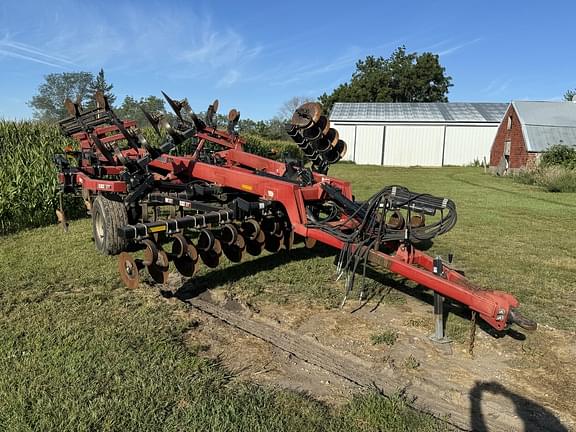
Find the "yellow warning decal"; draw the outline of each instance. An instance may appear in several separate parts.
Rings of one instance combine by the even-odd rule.
[[[244,190],[251,191],[253,190],[253,186],[251,185],[246,184],[242,184],[241,187]]]
[[[148,231],[153,233],[165,231],[166,230],[166,226],[158,226],[154,227],[150,227],[149,226]]]

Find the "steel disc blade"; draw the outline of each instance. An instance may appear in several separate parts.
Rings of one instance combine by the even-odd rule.
[[[321,115],[317,123],[317,126],[321,129],[322,133],[322,134],[326,134],[330,128],[330,122],[326,116],[322,115]]]
[[[216,240],[213,232],[207,229],[202,229],[199,236],[197,240],[197,249],[200,251],[206,252],[212,249],[215,245]]]
[[[163,284],[167,283],[169,272],[169,264],[168,257],[165,251],[161,250],[158,253],[158,258],[156,262],[146,267],[149,274],[156,283]]]
[[[187,257],[179,258],[174,260],[174,264],[177,270],[182,276],[189,277],[193,277],[198,271],[200,266],[198,261],[194,261]]]
[[[238,234],[234,245],[239,248],[243,250],[244,250],[246,246],[246,242],[244,238],[241,234]]]
[[[173,234],[172,252],[172,256],[176,258],[181,258],[187,254],[189,248],[189,244],[187,240],[181,233]]]
[[[425,226],[425,218],[424,214],[413,214],[410,219],[410,220],[409,224],[411,228],[419,228]]]
[[[405,220],[402,214],[398,211],[394,211],[389,218],[386,226],[392,229],[403,229],[405,225]]]
[[[283,242],[284,239],[282,235],[282,237],[278,237],[274,235],[271,235],[266,237],[265,244],[265,249],[270,252],[275,253],[279,251]]]
[[[322,113],[321,105],[316,102],[309,102],[302,105],[296,109],[291,119],[291,123],[301,128],[305,128],[310,126],[318,121]]]
[[[259,242],[253,241],[248,241],[246,245],[246,250],[249,254],[253,256],[257,256],[261,254],[264,246],[264,244]]]
[[[131,255],[126,252],[122,252],[119,257],[119,269],[120,277],[125,286],[130,289],[134,289],[138,286],[139,280],[139,273],[137,265],[134,259]]]
[[[107,99],[104,94],[101,90],[97,90],[99,91],[96,91],[94,97],[98,108],[102,108],[108,110],[110,109]]]
[[[228,120],[231,122],[236,122],[238,121],[240,116],[240,112],[233,108],[233,109],[230,110],[228,116]]]
[[[302,131],[302,136],[306,139],[312,141],[314,141],[322,137],[322,131],[321,127],[314,125]]]
[[[261,230],[260,225],[256,220],[252,219],[248,219],[241,223],[241,230],[243,234],[247,240],[256,240]]]
[[[340,152],[340,158],[342,158],[346,155],[347,151],[347,145],[345,141],[341,140],[340,140],[336,147]]]
[[[216,253],[212,250],[205,252],[200,252],[200,256],[205,265],[210,268],[215,268],[219,265],[220,257],[221,255]]]
[[[70,116],[74,117],[76,114],[77,113],[75,104],[74,104],[70,98],[67,98],[64,103],[66,109]]]
[[[226,257],[232,262],[236,263],[241,262],[243,255],[243,249],[242,249],[235,245],[229,245],[223,247],[223,252]]]
[[[261,230],[260,230],[254,241],[258,243],[264,243],[265,239],[265,233]]]
[[[144,257],[144,264],[148,266],[154,263],[158,260],[158,248],[153,241],[149,239],[146,239],[141,242],[145,246]]]
[[[174,259],[174,263],[177,270],[184,276],[188,277],[192,277],[199,269],[198,254],[196,248],[192,244],[188,244],[188,251],[186,254],[179,258]]]
[[[339,140],[339,134],[337,130],[332,128],[331,127],[326,135],[326,138],[330,141],[330,145],[331,147],[335,147]]]
[[[213,252],[217,255],[221,255],[222,253],[222,247],[221,243],[219,239],[215,238],[214,241],[214,245],[212,249],[212,253]]]

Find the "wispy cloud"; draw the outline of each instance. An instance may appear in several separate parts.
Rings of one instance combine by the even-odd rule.
[[[10,35],[6,34],[0,40],[0,54],[6,56],[53,67],[65,69],[79,66],[67,58],[48,51],[39,47],[34,46],[20,42],[14,41]]]
[[[508,88],[512,82],[512,78],[495,78],[490,81],[487,86],[480,90],[480,93],[490,96],[499,96],[508,89]]]
[[[454,45],[444,49],[438,53],[441,56],[446,56],[460,50],[465,47],[476,43],[482,40],[482,38],[477,38],[455,45]]]
[[[79,69],[96,70],[103,66],[107,71],[125,71],[137,70],[148,73],[155,73],[174,78],[186,79],[202,76],[219,76],[222,85],[230,85],[241,78],[246,66],[262,53],[259,44],[250,44],[233,27],[214,24],[211,15],[185,5],[164,4],[158,3],[158,7],[146,8],[136,8],[129,4],[119,3],[115,8],[114,15],[110,15],[107,9],[87,3],[80,8],[70,1],[63,16],[55,12],[36,27],[33,35],[23,32],[18,33],[18,38],[6,36],[0,40],[0,54],[61,69]],[[90,16],[89,25],[85,19]]]
[[[284,69],[284,76],[278,78],[280,79],[270,81],[270,84],[274,86],[281,86],[304,80],[313,76],[326,74],[330,72],[336,71],[352,66],[358,59],[358,53],[354,54],[348,53],[325,63],[316,62],[311,64],[301,65],[291,69]]]
[[[235,69],[231,69],[218,81],[217,86],[218,87],[229,87],[236,83],[240,77],[240,75],[239,71]]]
[[[453,39],[447,39],[428,45],[424,45],[423,47],[415,49],[416,52],[428,52],[451,43]]]

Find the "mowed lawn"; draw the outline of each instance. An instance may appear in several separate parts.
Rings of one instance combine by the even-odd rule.
[[[331,408],[298,393],[241,384],[218,364],[198,357],[200,346],[184,343],[183,334],[194,331],[195,323],[188,321],[185,304],[164,299],[156,289],[144,285],[130,292],[121,286],[116,272],[117,258],[97,255],[91,240],[89,219],[74,222],[66,235],[56,225],[0,238],[0,430],[215,430],[265,431],[270,430],[443,430],[444,425],[429,417],[409,410],[399,398],[388,399],[376,394],[362,394],[340,408]],[[366,198],[386,184],[403,184],[415,190],[453,198],[459,209],[459,221],[454,230],[436,241],[430,253],[454,253],[456,262],[470,278],[486,286],[511,292],[519,297],[524,313],[540,322],[563,329],[576,329],[572,314],[576,303],[574,282],[576,238],[571,229],[576,209],[576,194],[552,194],[485,174],[476,168],[402,169],[338,164],[329,173],[352,181],[357,198]],[[203,270],[195,281],[200,288],[224,287],[244,297],[286,302],[304,299],[331,307],[340,302],[343,285],[334,282],[333,255],[324,247],[312,252],[300,247],[290,254],[265,255],[237,265],[223,264],[218,270]]]

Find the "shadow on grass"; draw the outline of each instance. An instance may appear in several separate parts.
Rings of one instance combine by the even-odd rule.
[[[290,262],[306,260],[317,257],[326,257],[336,255],[336,250],[328,246],[320,244],[313,249],[309,249],[302,247],[291,250],[289,253],[283,250],[279,253],[261,256],[257,258],[227,267],[214,270],[204,275],[187,280],[176,292],[162,291],[162,295],[166,297],[175,297],[183,301],[190,299],[206,291],[231,282],[235,282],[245,277],[251,276],[264,271],[269,271],[286,264]]]
[[[472,430],[479,432],[486,432],[490,430],[487,426],[482,410],[482,397],[484,393],[504,396],[513,402],[517,415],[522,421],[524,426],[523,430],[527,432],[535,431],[568,432],[568,429],[562,425],[558,418],[550,411],[544,407],[520,395],[510,391],[501,384],[497,382],[476,382],[474,387],[469,391],[470,407],[470,415]]]

